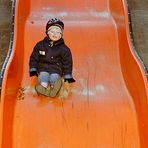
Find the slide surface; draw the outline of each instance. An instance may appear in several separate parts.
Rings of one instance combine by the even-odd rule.
[[[148,147],[148,143],[147,139],[148,133],[148,83],[143,69],[133,49],[130,39],[130,32],[128,24],[128,13],[125,1],[121,0],[67,0],[17,0],[13,2],[15,3],[14,19],[14,35],[12,51],[4,75],[2,89],[0,113],[0,147],[3,148],[144,148]],[[59,18],[65,23],[64,38],[66,43],[71,49],[73,56],[74,66],[73,73],[76,83],[69,85],[63,85],[59,96],[54,99],[37,95],[33,87],[37,81],[36,77],[30,78],[28,65],[30,55],[35,44],[44,38],[46,22],[53,17]]]

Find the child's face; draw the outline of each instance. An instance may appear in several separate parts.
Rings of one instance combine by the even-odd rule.
[[[62,36],[62,30],[57,26],[51,26],[48,30],[48,34],[49,38],[53,41],[58,41]]]

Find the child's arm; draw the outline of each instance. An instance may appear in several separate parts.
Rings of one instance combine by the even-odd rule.
[[[38,76],[37,71],[37,67],[39,59],[39,54],[38,45],[37,43],[33,50],[32,54],[31,54],[29,63],[30,71],[29,69],[30,75],[31,76]]]
[[[63,70],[64,78],[64,82],[72,83],[75,82],[75,81],[72,76],[73,63],[72,56],[70,49],[67,47],[64,49],[63,55],[62,53],[62,58]]]

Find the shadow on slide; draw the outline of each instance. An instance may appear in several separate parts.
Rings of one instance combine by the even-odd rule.
[[[2,87],[0,114],[0,147],[3,148],[123,148],[144,148],[148,147],[148,143],[147,139],[148,135],[148,85],[144,70],[138,59],[131,45],[128,22],[128,13],[125,1],[121,0],[70,0],[72,1],[65,0],[61,1],[57,0],[15,0],[14,25],[14,36],[12,50],[4,75]],[[72,50],[74,65],[74,76],[77,82],[66,91],[62,88],[59,98],[54,99],[38,96],[33,88],[37,78],[30,78],[28,73],[29,69],[28,65],[29,59],[32,49],[36,42],[42,39],[45,35],[45,25],[48,19],[54,17],[60,18],[65,24],[64,36],[66,43]]]

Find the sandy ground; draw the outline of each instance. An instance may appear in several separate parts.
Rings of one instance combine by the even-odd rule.
[[[129,1],[129,5],[131,12],[131,16],[133,32],[135,44],[136,49],[139,55],[142,59],[147,67],[148,69],[148,0],[127,0]]]
[[[0,68],[1,70],[4,61],[7,54],[7,52],[9,48],[9,43],[11,28],[11,2],[6,0],[1,0],[0,3]]]
[[[135,45],[137,51],[147,67],[148,67],[148,0],[128,0],[131,11],[133,33],[134,37]],[[11,28],[11,0],[0,0],[0,69],[1,69],[6,56],[7,52],[9,48],[9,43]]]

